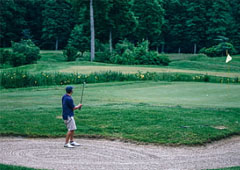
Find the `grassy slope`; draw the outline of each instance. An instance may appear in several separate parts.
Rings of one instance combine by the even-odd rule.
[[[240,95],[240,85],[227,85],[208,83],[186,83],[180,82],[176,83],[160,82],[123,82],[121,83],[113,83],[91,84],[87,85],[84,101],[84,107],[81,112],[76,110],[76,121],[79,129],[76,133],[77,136],[103,136],[109,138],[117,138],[141,142],[146,142],[162,144],[200,144],[235,134],[240,134],[240,126],[239,122],[240,110]],[[64,92],[64,86],[53,86],[51,87],[12,89],[0,91],[2,97],[0,105],[2,115],[0,121],[0,134],[5,135],[45,136],[54,137],[65,136],[66,130],[61,119],[61,96]],[[80,90],[81,86],[76,85],[74,96],[76,103],[79,98]],[[222,126],[227,129],[217,129]]]
[[[124,73],[135,73],[139,71],[145,72],[149,71],[150,72],[180,72],[208,74],[211,75],[238,77],[240,76],[240,56],[234,56],[233,61],[227,64],[225,62],[225,57],[215,58],[194,58],[188,57],[189,55],[180,55],[175,54],[170,57],[172,61],[168,67],[164,66],[127,66],[111,64],[100,63],[82,62],[67,62],[66,63],[61,51],[41,51],[42,59],[36,64],[21,66],[18,68],[25,70],[31,71],[32,73],[36,72],[51,71],[71,72],[88,73],[94,72],[111,70],[116,71],[120,71]],[[5,70],[11,70],[11,68]]]

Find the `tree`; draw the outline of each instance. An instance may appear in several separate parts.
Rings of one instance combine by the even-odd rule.
[[[147,0],[149,1],[143,0],[134,0],[133,10],[135,15],[138,19],[138,25],[136,30],[134,39],[135,39],[139,42],[140,42],[144,39],[149,41],[150,43],[150,47],[155,49],[158,48],[160,41],[161,37],[161,33],[163,22],[164,11],[160,0]]]
[[[133,34],[135,31],[138,23],[133,11],[132,10],[133,4],[130,2],[132,1],[124,0],[111,0],[110,3],[113,4],[109,7],[108,18],[108,25],[107,29],[109,36],[110,52],[113,46],[112,43],[116,43],[120,40],[122,40],[126,38],[129,38],[131,34]]]
[[[44,9],[42,13],[43,18],[42,39],[44,42],[43,46],[51,45],[53,48],[53,44],[55,44],[55,50],[58,50],[59,46],[60,43],[61,47],[65,46],[69,35],[73,27],[73,19],[72,8],[70,3],[66,2],[66,0],[48,0],[44,5]]]
[[[87,0],[70,0],[72,5],[73,5],[74,9],[77,14],[78,19],[77,24],[82,27],[81,29],[85,30],[89,30],[85,32],[85,36],[91,37],[90,45],[91,53],[91,61],[93,61],[95,57],[95,34],[94,17],[94,6],[93,0],[85,1]],[[90,42],[84,42],[87,44]]]
[[[240,52],[240,1],[238,0],[232,0],[228,3],[230,3],[231,11],[230,9],[231,16],[232,14],[233,19],[232,23],[229,26],[231,27],[228,29],[228,33],[227,33],[231,43],[233,44],[238,52]]]
[[[68,46],[74,47],[75,48],[82,53],[89,50],[89,46],[90,40],[89,36],[86,36],[84,32],[85,32],[83,25],[75,25],[75,26],[71,33],[70,37],[68,41]]]
[[[181,46],[182,48],[186,46],[185,41],[186,36],[185,35],[186,32],[184,30],[186,18],[185,19],[186,9],[181,0],[164,0],[163,2],[163,6],[165,10],[164,19],[165,19],[164,22],[162,36],[163,41],[166,46],[165,48],[167,52],[175,52],[180,51]]]
[[[26,28],[27,23],[26,22],[24,18],[26,13],[26,9],[20,4],[24,4],[23,3],[22,1],[6,0],[1,0],[0,3],[0,46],[3,47],[8,47],[11,45],[11,41],[19,41],[21,38],[21,34],[23,29]]]
[[[227,32],[228,29],[231,24],[232,17],[231,16],[229,10],[230,12],[231,8],[228,1],[224,0],[215,0],[213,1],[207,1],[207,5],[206,8],[208,9],[206,15],[206,16],[208,19],[206,23],[205,23],[207,27],[206,33],[206,37],[205,41],[207,42],[206,45],[207,46],[211,46],[217,43],[214,41],[217,37],[218,36],[226,36]]]
[[[197,52],[197,47],[199,47],[199,49],[205,46],[205,41],[203,41],[205,38],[205,30],[207,29],[205,25],[206,25],[207,21],[206,15],[207,11],[206,5],[206,1],[190,0],[185,0],[184,7],[186,10],[186,14],[185,12],[186,18],[185,24],[186,40],[185,45],[187,48],[186,51],[188,52],[193,52],[195,55]],[[190,50],[188,51],[187,50],[188,48]]]
[[[44,9],[44,4],[45,4],[47,0],[22,0],[22,5],[26,8],[26,12],[25,19],[27,23],[27,24],[26,28],[22,31],[23,35],[22,39],[23,37],[25,40],[28,36],[36,45],[40,46],[42,44],[41,40],[42,34],[42,25],[43,21],[42,12]],[[26,37],[26,33],[28,34]]]

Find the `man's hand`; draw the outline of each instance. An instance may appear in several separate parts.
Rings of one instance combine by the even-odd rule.
[[[82,104],[80,104],[76,106],[75,105],[74,110],[79,109],[82,107]]]

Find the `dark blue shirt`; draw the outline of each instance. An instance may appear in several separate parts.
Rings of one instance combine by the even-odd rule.
[[[68,119],[68,115],[69,117],[74,116],[74,110],[73,110],[75,106],[73,101],[72,97],[66,94],[62,97],[62,116],[64,120],[67,120]]]

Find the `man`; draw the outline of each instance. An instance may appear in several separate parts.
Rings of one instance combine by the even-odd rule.
[[[73,93],[73,87],[71,86],[67,86],[66,89],[66,93],[62,98],[62,117],[66,126],[68,130],[67,134],[66,135],[66,139],[64,147],[71,148],[72,148],[75,146],[80,146],[80,144],[79,144],[73,140],[74,131],[77,129],[76,126],[74,118],[74,110],[78,109],[82,107],[82,104],[80,104],[76,106],[74,104],[72,97],[71,97]],[[70,139],[70,144],[69,142]]]

